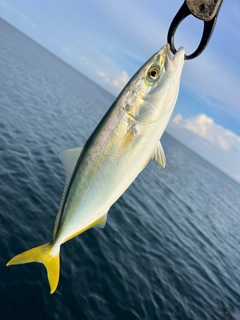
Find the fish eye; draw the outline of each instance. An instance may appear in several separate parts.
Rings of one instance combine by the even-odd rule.
[[[151,80],[155,80],[159,77],[160,73],[160,72],[159,68],[155,67],[152,67],[148,70],[147,75]]]

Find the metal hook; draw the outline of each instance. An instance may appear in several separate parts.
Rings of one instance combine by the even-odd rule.
[[[167,40],[170,45],[170,48],[173,54],[175,54],[177,50],[175,49],[174,42],[174,36],[177,29],[179,25],[188,15],[192,14],[197,18],[204,21],[204,28],[202,38],[197,49],[193,53],[189,55],[185,55],[185,59],[189,60],[194,58],[201,54],[207,45],[210,39],[214,29],[217,20],[217,16],[223,0],[211,0],[213,1],[205,0],[185,0],[185,1],[177,13],[172,22],[168,31]]]

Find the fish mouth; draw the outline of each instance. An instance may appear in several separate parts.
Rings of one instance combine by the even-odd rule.
[[[172,72],[174,72],[175,66],[174,60],[175,56],[172,56],[172,54],[170,50],[170,45],[168,44],[166,44],[164,48],[165,53],[164,51],[165,60],[164,65],[167,71]]]
[[[183,47],[180,47],[175,54],[175,55],[172,54],[170,49],[170,45],[168,44],[165,45],[166,59],[166,65],[168,66],[172,65],[172,66],[176,67],[176,65],[178,65],[180,61],[183,63],[185,59],[185,51]]]
[[[165,47],[166,49],[166,55],[170,61],[173,61],[174,59],[174,57],[172,57],[170,47],[169,43],[168,45],[167,43]]]
[[[176,58],[177,60],[179,55],[183,56],[184,55],[185,57],[185,51],[183,47],[180,47],[172,57],[172,55],[171,48],[170,50],[170,45],[168,44],[166,44],[166,54],[170,61],[173,62],[175,59]]]

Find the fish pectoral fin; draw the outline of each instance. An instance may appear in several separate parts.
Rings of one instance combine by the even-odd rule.
[[[104,228],[106,224],[108,213],[108,212],[106,213],[98,219],[92,224],[92,227],[95,227]]]
[[[159,141],[153,152],[150,157],[149,157],[147,161],[142,169],[142,170],[146,167],[150,160],[154,158],[163,168],[166,166],[166,159],[164,151],[160,141]]]
[[[116,151],[116,157],[119,157],[129,150],[132,146],[133,142],[140,136],[139,129],[137,125],[133,125],[127,132],[123,138],[120,142]]]
[[[159,141],[152,155],[152,159],[154,158],[164,169],[166,165],[166,159],[165,155],[161,142]]]

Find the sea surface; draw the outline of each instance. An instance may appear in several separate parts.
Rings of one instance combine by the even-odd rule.
[[[162,139],[168,164],[164,170],[153,160],[118,201],[110,209],[105,229],[92,229],[61,246],[61,273],[58,288],[54,294],[50,296],[45,267],[37,263],[6,267],[6,263],[15,255],[25,250],[51,241],[53,228],[64,185],[64,173],[58,154],[66,149],[83,145],[114,99],[111,95],[5,22],[0,20],[0,230],[0,319],[45,320],[107,320],[138,320],[240,319],[240,185],[235,182],[166,133]]]

